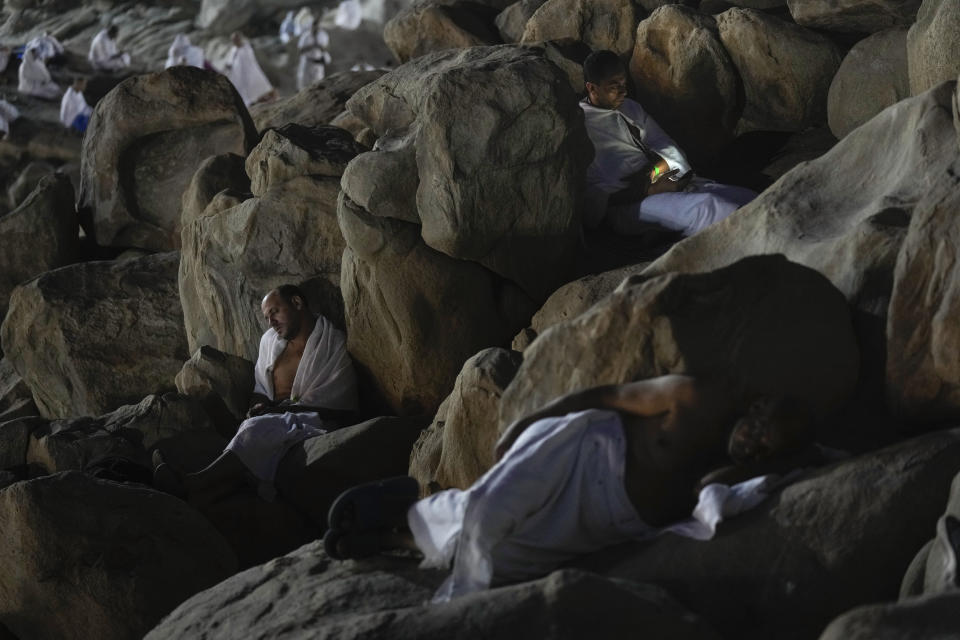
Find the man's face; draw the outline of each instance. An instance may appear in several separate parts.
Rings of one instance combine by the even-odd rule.
[[[274,329],[283,340],[290,340],[298,334],[301,326],[301,319],[299,310],[276,292],[272,292],[262,301],[261,310],[270,327]]]
[[[627,95],[627,80],[625,72],[619,72],[597,83],[586,82],[586,87],[591,104],[600,108],[611,109],[615,109],[622,105]]]

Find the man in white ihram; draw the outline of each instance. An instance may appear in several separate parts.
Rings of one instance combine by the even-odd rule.
[[[59,98],[63,91],[52,79],[37,49],[26,49],[18,73],[18,91],[23,94],[49,100]]]
[[[124,69],[130,65],[131,59],[129,54],[118,49],[116,42],[118,31],[116,25],[111,26],[98,32],[92,41],[88,55],[88,59],[93,67],[98,70],[113,71]]]
[[[752,190],[695,177],[683,152],[638,103],[627,97],[626,69],[617,55],[610,51],[597,51],[589,55],[583,65],[587,96],[580,104],[584,114],[586,128],[595,150],[594,160],[588,168],[584,221],[587,226],[596,226],[603,222],[619,233],[628,235],[643,232],[652,223],[687,235],[691,235],[725,218],[757,196]]]
[[[154,454],[154,483],[157,488],[186,498],[194,504],[208,503],[245,482],[251,475],[257,481],[261,495],[270,500],[273,496],[273,480],[280,460],[291,447],[305,440],[349,423],[357,407],[356,376],[343,333],[324,317],[310,312],[304,295],[297,286],[284,285],[269,292],[262,301],[261,310],[270,327],[261,338],[255,372],[255,388],[248,415],[222,454],[211,464],[198,472],[183,474],[173,470],[157,450]]]
[[[257,62],[255,53],[249,41],[240,32],[234,32],[231,37],[233,46],[229,54],[229,61],[224,72],[238,92],[245,105],[249,106],[260,101],[267,101],[275,97],[275,90]]]
[[[330,63],[331,58],[327,48],[329,44],[329,34],[319,26],[319,20],[315,20],[308,31],[301,36],[298,43],[299,57],[299,63],[297,77],[297,89],[301,90],[322,80],[325,76],[325,65]]]
[[[60,110],[60,120],[64,127],[71,128],[83,134],[86,130],[93,110],[86,101],[83,93],[86,88],[86,78],[78,77],[62,96]]]

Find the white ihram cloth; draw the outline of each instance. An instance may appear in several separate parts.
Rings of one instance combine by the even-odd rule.
[[[226,74],[237,90],[245,104],[249,106],[273,90],[272,86],[257,61],[252,47],[247,40],[239,47],[233,46],[230,55],[230,61]]]
[[[279,36],[281,40],[281,42],[285,44],[291,41],[296,35],[295,30],[294,11],[290,10],[286,15],[280,26]]]
[[[357,406],[356,377],[351,358],[347,352],[345,335],[323,316],[317,316],[315,328],[308,339],[294,379],[290,399],[292,403],[338,410],[354,410]],[[241,424],[237,433],[225,449],[235,454],[261,483],[261,491],[269,496],[278,462],[291,447],[308,438],[325,433],[324,420],[315,412],[288,412],[280,414],[268,414],[247,419]],[[255,372],[255,392],[274,401],[273,368],[288,343],[271,328],[266,331],[261,338]]]
[[[60,97],[61,93],[60,87],[52,81],[50,74],[42,60],[28,51],[24,56],[18,72],[18,91],[23,94],[48,99],[54,99]]]
[[[63,54],[64,50],[63,46],[57,39],[45,32],[40,35],[30,40],[25,46],[25,50],[33,49],[37,50],[42,60],[46,61],[58,55]]]
[[[168,56],[165,63],[165,69],[174,66],[183,65],[204,68],[204,52],[201,47],[192,45],[187,35],[178,33],[168,51]]]
[[[358,0],[342,0],[338,6],[335,18],[335,25],[346,30],[354,30],[358,28],[362,21],[362,10]]]
[[[88,55],[88,59],[94,68],[100,70],[120,70],[130,65],[131,59],[128,53],[120,53],[117,47],[115,40],[110,37],[107,29],[102,29],[92,40]]]
[[[82,114],[88,116],[92,113],[92,108],[88,105],[82,92],[76,91],[73,87],[69,87],[64,94],[61,101],[60,112],[60,121],[66,127],[71,127],[77,116]]]
[[[718,521],[757,505],[765,496],[765,478],[757,478],[733,487],[712,484],[704,489],[690,520],[658,530],[641,521],[624,488],[626,444],[621,419],[616,412],[595,409],[537,421],[524,431],[501,459],[467,490],[445,490],[412,505],[406,516],[418,547],[424,553],[423,568],[444,568],[453,563],[451,574],[435,594],[434,601],[442,601],[489,587],[492,581],[515,581],[541,577],[572,557],[618,543],[647,538],[668,531],[703,540],[713,537]]]
[[[0,137],[5,137],[9,132],[9,127],[10,123],[17,119],[20,115],[18,110],[15,106],[3,99],[0,99],[0,133]]]
[[[298,43],[299,56],[299,63],[297,77],[297,88],[301,90],[324,79],[325,74],[325,64],[329,64],[331,60],[330,56],[326,49],[329,44],[329,34],[324,30],[319,28],[315,37],[311,30],[301,36]]]
[[[609,195],[628,187],[628,178],[644,168],[649,163],[629,125],[639,131],[642,143],[663,158],[671,170],[678,169],[677,178],[691,171],[691,166],[680,148],[638,103],[628,98],[618,109],[604,109],[593,106],[586,99],[579,103],[584,113],[587,132],[594,146],[595,156],[587,171],[585,222],[588,226],[596,226],[606,217],[608,224],[619,233],[629,234],[641,232],[646,224],[653,223],[690,235],[724,218],[754,198],[756,194],[749,189],[717,183],[703,178],[694,178],[684,191],[649,196],[636,203],[608,206]]]

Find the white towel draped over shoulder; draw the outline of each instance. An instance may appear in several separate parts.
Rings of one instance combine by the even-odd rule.
[[[82,92],[77,91],[72,87],[68,87],[61,100],[60,113],[60,121],[66,127],[70,127],[74,122],[77,116],[82,114],[89,116],[93,111],[86,101]]]
[[[645,539],[666,531],[702,540],[711,538],[719,522],[759,503],[765,497],[766,478],[756,479],[730,487],[714,484],[704,489],[691,519],[659,530],[641,521],[624,488],[626,442],[620,417],[616,412],[596,409],[540,420],[526,429],[498,463],[466,490],[446,490],[419,501],[410,508],[406,517],[418,547],[425,555],[422,567],[443,568],[453,565],[451,574],[437,592],[433,601],[443,601],[488,587],[493,580],[514,581],[541,577],[574,556],[630,540]]]
[[[230,55],[230,65],[226,74],[237,90],[245,104],[249,106],[274,89],[258,63],[250,42],[244,42],[240,47],[234,46]]]
[[[316,326],[308,339],[292,386],[291,401],[300,404],[339,410],[352,410],[357,408],[356,377],[352,361],[347,351],[345,335],[323,316],[316,317]],[[271,327],[261,337],[257,362],[255,366],[255,392],[274,400],[273,378],[272,373],[275,362],[282,353],[287,343]]]

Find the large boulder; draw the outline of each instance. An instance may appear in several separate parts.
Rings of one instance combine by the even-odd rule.
[[[294,506],[320,531],[327,528],[327,516],[330,506],[340,493],[354,486],[394,476],[405,475],[412,445],[428,421],[421,417],[409,418],[379,417],[306,440],[290,449],[280,461],[275,480],[277,492],[284,501]]]
[[[609,49],[622,56],[628,55],[633,49],[634,34],[639,18],[634,3],[629,0],[546,0],[526,22],[521,42],[528,43],[568,39],[583,42],[592,49]]]
[[[384,25],[383,38],[397,60],[403,63],[429,53],[450,49],[458,49],[499,43],[500,39],[493,22],[498,11],[487,5],[476,2],[456,0],[450,2],[433,0],[419,0],[402,9]]]
[[[860,344],[865,360],[864,373],[883,372],[888,338],[888,309],[900,308],[908,324],[923,318],[917,327],[908,326],[903,341],[916,330],[918,336],[931,329],[932,310],[941,304],[941,297],[922,298],[925,290],[917,279],[901,279],[902,295],[916,295],[906,304],[891,304],[895,265],[921,203],[936,186],[938,194],[950,189],[956,180],[949,175],[960,154],[951,113],[952,85],[945,85],[919,96],[897,103],[851,133],[820,158],[796,167],[752,202],[727,219],[678,244],[648,268],[647,275],[716,269],[750,254],[781,253],[826,275],[845,295],[855,310]],[[915,278],[941,258],[916,244],[921,264]],[[952,227],[926,227],[917,220],[913,234],[946,235]],[[921,368],[893,365],[909,378]],[[926,348],[922,341],[910,347],[921,355]],[[927,383],[922,379],[915,384],[922,389]],[[904,269],[907,263],[905,255],[899,260]],[[903,377],[904,390],[911,382]],[[936,388],[927,386],[924,395]],[[925,217],[936,211],[928,208]]]
[[[639,282],[629,278],[612,294],[575,319],[554,325],[525,350],[523,364],[501,398],[500,428],[567,393],[592,386],[625,382],[676,373],[735,379],[749,395],[789,396],[798,399],[817,417],[839,410],[857,383],[858,353],[845,298],[821,274],[778,256],[754,256],[706,274],[673,273]]]
[[[7,190],[10,206],[15,209],[21,205],[24,201],[36,188],[42,178],[54,172],[54,167],[48,162],[35,160],[30,162],[20,171],[18,176],[9,186]]]
[[[832,81],[828,95],[828,122],[832,133],[840,139],[887,107],[910,96],[909,77],[907,66],[906,27],[881,31],[858,42],[847,54]]]
[[[73,205],[74,193],[69,178],[61,174],[54,174],[41,180],[36,190],[22,202],[17,209],[0,217],[0,317],[6,316],[9,296],[16,286],[42,273],[72,262],[77,256],[79,228]]]
[[[180,247],[179,216],[182,195],[201,162],[209,156],[228,152],[245,156],[257,140],[257,132],[236,91],[224,75],[187,66],[177,66],[161,72],[128,78],[98,103],[94,111],[82,150],[80,205],[92,208],[96,240],[101,245],[139,248],[162,251]]]
[[[936,595],[912,599],[900,602],[859,607],[842,615],[830,623],[818,640],[954,640],[958,635],[956,613],[960,605],[960,590]]]
[[[183,254],[179,274],[179,285],[190,352],[207,345],[254,362],[263,327],[259,304],[267,290],[288,282],[304,287],[313,309],[342,325],[343,311],[339,289],[341,257],[345,245],[336,218],[336,202],[340,191],[339,178],[348,156],[360,150],[346,132],[329,126],[317,130],[293,126],[269,132],[246,160],[252,189],[260,195],[219,211],[216,197],[201,216],[183,229]]]
[[[960,239],[960,224],[957,213],[960,209],[960,154],[953,139],[953,163],[928,167],[917,184],[927,192],[916,206],[896,264],[887,327],[887,398],[892,408],[905,419],[929,422],[960,417],[960,364],[953,355],[960,346],[960,329],[956,320],[960,307],[960,269],[955,258],[955,245]],[[933,90],[945,103],[956,83],[950,82]],[[955,124],[960,128],[960,112],[954,111]],[[925,145],[933,145],[932,141],[924,139]]]
[[[181,229],[189,226],[198,218],[207,213],[206,209],[217,195],[223,192],[242,201],[250,191],[250,180],[245,171],[245,158],[234,153],[226,153],[208,157],[201,162],[182,195],[179,225]]]
[[[908,27],[914,22],[922,0],[788,0],[790,13],[796,23],[806,27],[837,32],[872,33],[895,27]]]
[[[150,640],[197,635],[212,640],[246,635],[284,639],[305,635],[322,640],[342,639],[439,640],[445,638],[494,638],[534,637],[552,640],[588,638],[611,640],[632,636],[640,628],[651,637],[684,640],[713,640],[718,636],[696,616],[683,608],[660,588],[624,580],[611,580],[579,571],[557,571],[539,580],[475,593],[444,603],[427,603],[442,577],[441,572],[418,570],[410,559],[380,557],[357,563],[331,562],[316,542],[259,567],[248,570],[187,601],[145,637]],[[270,615],[256,615],[269,606]]]
[[[0,565],[0,622],[20,638],[94,638],[122,640],[140,637],[184,599],[225,579],[236,571],[236,559],[224,540],[203,517],[180,500],[144,487],[98,480],[75,471],[13,484],[0,492]]]
[[[343,197],[340,206],[340,222],[348,247],[344,252],[341,282],[346,312],[348,348],[358,365],[371,374],[377,390],[393,410],[405,414],[432,414],[450,391],[463,362],[482,348],[507,343],[535,310],[535,303],[513,283],[498,277],[474,262],[454,259],[427,246],[420,237],[420,227],[410,223],[371,215]]]
[[[371,70],[367,71],[346,71],[335,73],[291,96],[277,100],[252,106],[250,110],[250,114],[257,129],[263,132],[271,128],[278,128],[289,123],[294,123],[306,126],[314,126],[330,124],[342,112],[347,101],[357,90],[384,74],[384,70]]]
[[[221,352],[209,346],[204,345],[199,348],[183,366],[174,381],[180,393],[198,398],[202,401],[210,414],[216,417],[226,417],[224,413],[237,423],[245,418],[254,386],[254,363],[238,356]]]
[[[742,111],[741,84],[735,67],[720,41],[716,20],[680,4],[663,6],[638,25],[629,70],[637,90],[638,101],[696,162],[714,155],[731,140]]]
[[[102,414],[122,404],[136,402],[148,394],[173,389],[174,378],[188,354],[176,282],[179,252],[172,252],[123,261],[79,263],[46,273],[17,288],[11,297],[9,311],[0,331],[4,353],[30,388],[41,414],[49,418]]]
[[[827,119],[827,96],[830,84],[842,60],[841,49],[825,36],[756,10],[733,8],[717,16],[720,38],[741,77],[745,94],[745,104],[737,133],[755,130],[800,131],[814,125],[825,123]]]
[[[917,15],[916,21],[910,28],[907,39],[907,53],[911,91],[915,96],[945,81],[956,80],[960,70],[960,3],[955,0],[924,0]]]
[[[519,353],[499,348],[491,348],[480,352],[465,362],[451,393],[442,403],[430,426],[417,440],[410,457],[409,474],[417,479],[424,494],[447,488],[467,489],[494,464],[494,446],[498,437],[498,411],[501,394],[517,371],[522,358]]]
[[[709,543],[672,535],[660,536],[647,543],[631,543],[584,558],[576,564],[607,575],[657,583],[700,615],[726,637],[751,639],[815,637],[831,619],[857,605],[896,599],[901,577],[915,551],[924,543],[942,511],[952,477],[960,470],[960,429],[913,439],[814,471],[775,493],[761,506],[720,525],[716,535]]]
[[[543,299],[560,283],[575,249],[580,226],[576,205],[584,170],[592,157],[576,96],[560,70],[546,59],[543,49],[504,45],[433,54],[408,63],[358,91],[346,106],[380,136],[391,130],[389,151],[396,152],[414,146],[417,172],[416,217],[422,226],[421,235],[426,245],[455,259],[473,261],[518,284],[533,297]],[[367,169],[369,175],[380,173],[374,161]]]
[[[518,0],[501,11],[494,20],[502,40],[507,43],[515,43],[521,41],[527,22],[546,0]]]

